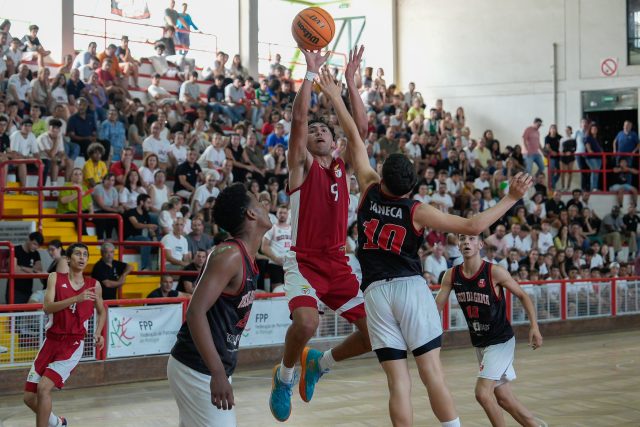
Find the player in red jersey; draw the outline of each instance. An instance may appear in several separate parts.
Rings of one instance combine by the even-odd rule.
[[[285,287],[293,322],[286,334],[282,363],[275,366],[273,373],[273,384],[269,403],[273,416],[280,421],[288,420],[291,410],[291,400],[295,365],[298,360],[302,363],[299,390],[302,399],[307,402],[311,400],[316,382],[334,363],[372,350],[367,330],[363,298],[358,282],[349,265],[345,251],[349,197],[345,160],[331,156],[336,147],[332,129],[322,121],[309,121],[307,116],[313,82],[328,55],[301,49],[306,59],[307,73],[294,101],[288,156],[289,178],[288,182],[291,207],[292,246],[284,261]],[[320,301],[357,327],[356,331],[334,348],[325,352],[305,348],[307,342],[316,332],[319,322],[318,305]],[[359,66],[363,47],[346,66],[345,75],[353,115],[362,138],[366,137],[367,125],[366,113],[355,83],[355,71]]]
[[[99,282],[92,278],[83,276],[83,271],[89,261],[88,247],[81,243],[74,243],[67,249],[66,254],[69,265],[69,273],[53,272],[49,276],[42,310],[49,316],[46,326],[46,337],[39,351],[28,375],[25,387],[24,400],[25,404],[36,413],[36,427],[66,426],[68,421],[53,414],[51,392],[54,387],[61,389],[72,371],[78,363],[83,353],[85,336],[87,332],[87,325],[94,312],[94,307],[97,312],[96,326],[94,330],[95,345],[99,350],[105,345],[102,333],[106,319],[106,311],[103,304],[101,287]]]

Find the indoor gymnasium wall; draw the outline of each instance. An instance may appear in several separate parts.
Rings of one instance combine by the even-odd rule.
[[[539,115],[547,125],[556,121],[563,128],[567,124],[577,127],[581,114],[581,91],[638,87],[640,66],[626,66],[626,0],[484,0],[480,2],[453,0],[444,3],[432,0],[397,0],[398,80],[404,90],[409,81],[415,81],[430,107],[436,98],[443,98],[446,110],[453,111],[460,105],[464,106],[468,122],[475,137],[488,128],[492,128],[498,139],[507,144],[520,143],[522,131]],[[619,59],[618,76],[605,78],[600,71],[601,61],[609,57]],[[557,85],[555,96],[553,80],[554,44]]]

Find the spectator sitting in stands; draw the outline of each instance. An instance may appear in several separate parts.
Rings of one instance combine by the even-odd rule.
[[[638,169],[629,166],[629,161],[633,157],[619,157],[617,165],[613,167],[612,184],[609,189],[614,192],[616,192],[617,202],[619,206],[623,206],[624,192],[626,191],[631,192],[631,203],[635,205],[637,202],[638,195],[637,184],[633,184],[638,182]]]
[[[423,267],[424,274],[426,275],[428,283],[434,284],[438,283],[438,278],[440,277],[440,273],[446,271],[448,267],[447,262],[444,256],[444,248],[441,244],[436,244],[433,248],[432,253],[426,257]]]
[[[195,217],[201,209],[202,209],[209,198],[216,199],[220,191],[216,186],[219,180],[220,176],[218,172],[214,170],[207,174],[205,178],[205,183],[197,187],[192,200],[192,211]]]
[[[46,273],[58,272],[65,273],[68,271],[68,267],[64,253],[65,253],[64,249],[60,240],[54,239],[49,242],[48,245],[47,251],[52,260],[47,269]],[[30,297],[28,303],[38,303],[42,304],[44,300],[44,296],[47,286],[47,279],[40,279],[43,286],[42,290],[34,291]]]
[[[80,71],[77,69],[72,69],[69,77],[66,82],[66,90],[68,98],[68,104],[70,112],[75,112],[75,107],[77,99],[81,97],[84,92],[85,84],[80,77]]]
[[[188,79],[181,84],[179,92],[179,101],[183,103],[187,108],[190,107],[194,108],[200,105],[204,105],[207,103],[201,99],[200,87],[198,83],[197,84],[198,75],[197,71],[192,71],[189,75]]]
[[[133,271],[132,265],[114,259],[115,247],[112,243],[106,242],[101,245],[101,258],[94,266],[91,273],[91,277],[99,281],[102,288],[102,297],[106,300],[113,300],[117,299],[117,291],[124,285],[127,275]]]
[[[97,42],[89,42],[87,50],[79,52],[75,58],[72,67],[74,69],[78,69],[84,65],[89,64],[91,58],[95,57],[97,52]]]
[[[184,220],[182,217],[178,217],[173,221],[172,228],[172,232],[165,235],[161,241],[164,246],[166,260],[165,267],[166,269],[173,270],[181,269],[186,266],[191,262],[192,258],[191,252],[189,252],[188,242],[184,235]]]
[[[110,57],[103,59],[100,68],[96,72],[100,83],[104,88],[109,97],[119,96],[123,98],[131,98],[131,96],[127,90],[121,86],[121,81],[117,60]],[[114,76],[113,69],[114,61],[119,74]]]
[[[232,84],[227,85],[225,88],[225,101],[227,105],[227,112],[231,119],[233,124],[234,124],[241,120],[247,111],[244,101],[245,97],[243,86],[244,82],[241,77],[235,77]]]
[[[162,275],[160,287],[156,289],[147,295],[147,298],[154,298],[177,297],[180,295],[178,291],[173,289],[173,277],[169,275]]]
[[[21,64],[18,68],[18,72],[10,76],[8,80],[7,93],[7,98],[18,103],[18,109],[23,110],[27,108],[31,102],[30,98],[31,96],[31,86],[30,82],[27,78],[29,74],[29,67],[25,64]]]
[[[27,159],[32,158],[39,159],[40,157],[38,144],[35,136],[32,132],[32,122],[30,119],[26,119],[21,122],[20,130],[12,133],[10,137],[10,156],[14,159]],[[36,170],[35,165],[19,164],[17,167],[19,180],[22,187],[27,187],[27,170]]]
[[[485,243],[496,248],[500,258],[502,258],[506,256],[510,247],[508,245],[508,241],[505,237],[506,230],[504,225],[500,224],[496,226],[494,233],[485,239]]]
[[[174,221],[178,218],[182,218],[182,213],[179,211],[182,206],[182,199],[177,196],[172,196],[166,204],[163,205],[159,218],[160,234],[163,235],[170,234],[173,228]]]
[[[266,139],[266,143],[265,146],[269,153],[273,151],[277,145],[281,145],[286,152],[287,148],[287,143],[285,138],[284,125],[278,122],[275,126],[274,132],[269,135]]]
[[[117,191],[115,187],[115,178],[112,174],[108,173],[103,177],[101,184],[96,185],[92,194],[95,213],[113,214],[120,214],[124,213],[125,209],[120,203]],[[117,229],[118,221],[113,218],[94,218],[93,221],[96,227],[96,234],[99,240],[108,240],[112,239],[113,231]]]
[[[120,156],[120,160],[113,162],[110,167],[109,172],[113,174],[116,180],[116,185],[120,190],[125,184],[125,179],[130,171],[138,171],[138,167],[133,161],[133,157],[134,155],[132,147],[124,147],[121,152]]]
[[[78,68],[80,78],[85,84],[88,83],[90,78],[92,74],[98,72],[100,69],[100,62],[97,57],[92,57],[89,61],[89,63]]]
[[[38,71],[37,78],[34,78],[30,83],[31,88],[30,99],[30,104],[37,104],[43,107],[48,111],[52,111],[55,104],[51,92],[51,88],[49,80],[50,72],[48,68],[40,68]]]
[[[168,25],[164,27],[163,32],[164,36],[160,39],[156,41],[156,44],[163,44],[165,48],[164,53],[163,53],[168,61],[176,65],[183,72],[183,77],[188,76],[191,71],[195,70],[195,60],[191,58],[187,58],[185,55],[179,54],[176,51],[175,45],[176,39],[176,30],[174,26]]]
[[[156,55],[151,56],[148,58],[152,65],[155,73],[165,77],[171,78],[175,78],[181,81],[185,80],[184,79],[184,74],[177,69],[171,66],[168,61],[168,57],[165,55],[166,47],[164,43],[156,43],[155,47]]]
[[[125,88],[128,83],[129,76],[131,76],[133,83],[133,88],[135,89],[139,88],[139,77],[138,77],[140,62],[134,59],[128,46],[129,42],[129,36],[123,35],[121,39],[121,45],[116,50],[115,54],[118,60],[119,66],[125,77]]]
[[[106,109],[108,106],[109,99],[105,88],[99,79],[98,74],[95,72],[90,75],[89,80],[85,87],[86,93],[90,102],[90,109],[100,123],[106,119]]]
[[[187,160],[178,166],[175,171],[176,180],[174,184],[174,190],[175,194],[189,201],[196,188],[199,182],[204,182],[204,175],[198,163],[196,162],[198,153],[194,150],[190,149],[187,156]]]
[[[80,189],[81,197],[81,207],[82,213],[89,214],[93,214],[92,189],[87,188],[83,183],[83,176],[82,169],[78,168],[73,168],[71,175],[71,180],[63,185],[66,187],[76,187]],[[61,214],[74,214],[78,212],[78,192],[74,189],[70,189],[68,190],[61,190],[59,193],[56,213]],[[83,221],[83,234],[86,234],[86,228]],[[74,221],[72,218],[68,221]]]
[[[99,136],[103,140],[109,141],[111,145],[111,161],[120,161],[122,150],[124,149],[126,142],[125,128],[122,122],[118,120],[118,111],[114,108],[109,108],[107,115],[107,120],[103,121],[100,126]]]
[[[76,103],[77,109],[77,113],[71,116],[67,125],[67,133],[71,142],[79,145],[81,154],[88,160],[88,154],[87,149],[91,143],[95,143],[97,140],[97,129],[95,120],[93,115],[89,115],[87,110],[89,105],[88,100],[83,97],[79,97]],[[102,156],[107,150],[103,148]]]
[[[170,146],[168,154],[170,165],[170,170],[175,171],[178,166],[187,160],[189,148],[186,146],[185,135],[182,131],[178,131],[174,133],[174,141]],[[196,158],[198,157],[199,153],[194,149],[196,152]]]
[[[637,249],[636,231],[628,229],[620,215],[620,206],[614,205],[610,213],[603,218],[601,228],[601,233],[605,242],[609,245],[612,245],[617,258],[621,249],[623,242],[627,242],[630,256],[634,259]]]
[[[142,194],[147,194],[147,191],[141,183],[138,170],[131,170],[127,173],[124,187],[121,189],[119,197],[120,204],[126,209],[131,209],[136,208],[138,196]]]
[[[506,269],[511,273],[517,272],[519,268],[519,262],[520,256],[517,250],[514,248],[509,250],[507,257],[502,259],[498,264],[502,266]]]
[[[252,168],[252,176],[262,185],[264,185],[266,174],[266,164],[263,153],[262,147],[258,146],[255,132],[251,131],[247,133],[246,140],[246,144],[244,148],[244,152]]]
[[[196,285],[198,276],[191,276],[181,275],[178,282],[177,291],[183,293],[189,294],[193,294]],[[190,271],[199,272],[205,264],[207,257],[207,251],[203,249],[198,249],[194,256],[194,261],[182,269],[182,271]]]
[[[225,144],[223,136],[219,133],[214,133],[211,140],[211,143],[200,156],[198,162],[202,170],[205,174],[222,169],[226,159]]]
[[[41,259],[38,250],[44,241],[42,234],[38,232],[29,233],[28,240],[21,245],[15,246],[15,272],[19,274],[25,274],[42,273]],[[33,279],[14,279],[14,304],[23,304],[27,303],[33,291]],[[10,286],[6,286],[5,302],[10,304],[9,296]]]
[[[213,240],[210,235],[204,233],[204,223],[201,218],[197,217],[192,220],[191,226],[192,230],[186,237],[188,244],[189,251],[194,259],[197,251],[202,250],[208,252],[213,246]]]
[[[92,143],[89,147],[87,151],[89,158],[83,167],[84,183],[87,187],[92,188],[99,184],[108,173],[107,166],[101,159],[104,153],[104,148],[98,143]]]
[[[154,100],[161,104],[169,103],[170,104],[177,104],[177,98],[172,95],[164,88],[160,84],[161,74],[157,73],[153,75],[151,84],[148,88],[147,91],[150,97]]]
[[[63,74],[59,73],[53,80],[51,88],[52,104],[53,106],[51,112],[58,106],[63,106],[68,112],[69,104],[69,97],[67,91],[67,77]]]
[[[151,198],[145,194],[140,194],[137,199],[137,204],[136,208],[126,211],[123,216],[124,224],[124,236],[125,240],[132,241],[147,242],[157,240],[157,233],[158,225],[152,223],[149,213],[151,206]],[[151,268],[151,246],[140,246],[141,262],[141,266],[140,270],[146,270]]]
[[[280,184],[288,177],[288,173],[285,150],[284,146],[281,144],[276,144],[275,148],[268,154],[264,158],[266,166],[267,175],[268,177],[275,176],[278,180]]]
[[[156,155],[159,163],[158,167],[164,170],[166,170],[169,164],[169,160],[168,155],[170,147],[169,141],[161,135],[162,127],[160,121],[156,121],[151,124],[151,135],[144,140],[143,145],[143,151],[145,156],[151,153]]]
[[[147,187],[148,194],[151,196],[152,204],[150,210],[152,219],[154,220],[154,223],[158,223],[159,216],[163,205],[169,201],[169,197],[173,195],[166,184],[166,173],[161,170],[157,170],[153,177],[154,183]]]
[[[158,160],[158,156],[154,153],[151,152],[146,154],[143,160],[143,166],[139,170],[142,183],[147,189],[149,192],[149,188],[155,181],[155,176],[157,171],[164,171],[158,167],[159,163]]]
[[[59,169],[61,167],[65,174],[69,174],[73,168],[73,161],[66,157],[65,153],[63,140],[60,130],[62,124],[57,118],[49,121],[48,131],[37,138],[37,142],[40,153],[40,157],[44,164],[44,173],[43,177],[46,186],[46,180],[50,170],[51,186],[57,185]]]
[[[21,44],[20,39],[16,38],[11,38],[7,32],[7,36],[6,40],[8,44],[3,47],[4,51],[4,56],[6,60],[6,64],[7,68],[6,73],[9,76],[16,74],[21,63],[23,53],[21,49]]]
[[[44,68],[44,58],[51,54],[50,50],[45,50],[37,36],[39,29],[38,25],[29,25],[29,33],[22,38],[21,42],[23,46],[24,53],[22,59],[29,61],[33,60],[33,56],[37,57],[38,66]]]

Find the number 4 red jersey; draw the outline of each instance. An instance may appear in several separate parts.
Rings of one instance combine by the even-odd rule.
[[[75,303],[64,309],[50,315],[46,327],[46,337],[53,339],[58,339],[83,340],[86,334],[88,321],[94,313],[94,301],[87,300],[79,303]],[[84,277],[84,286],[78,290],[74,290],[71,284],[68,274],[60,273],[56,273],[57,277],[55,285],[55,301],[61,301],[76,296],[88,289],[94,288],[96,283],[95,279],[88,277]]]
[[[335,159],[328,168],[324,168],[314,159],[306,178],[301,186],[289,191],[291,211],[292,239],[292,250],[298,252],[328,250],[344,247],[346,239],[349,199],[349,192],[344,162],[340,159]]]
[[[380,188],[380,184],[373,184],[362,194],[358,212],[358,244],[357,257],[362,267],[362,278],[361,289],[364,291],[370,283],[380,280],[418,275],[422,275],[422,266],[417,252],[424,241],[424,230],[416,230],[413,225],[413,215],[420,202],[406,198],[397,198],[383,194]]]

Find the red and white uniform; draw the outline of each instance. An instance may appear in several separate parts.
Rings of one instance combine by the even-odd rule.
[[[292,247],[286,256],[284,264],[285,276],[285,291],[289,300],[289,307],[291,311],[299,307],[318,307],[319,300],[347,320],[352,322],[365,316],[363,295],[359,288],[359,283],[350,266],[345,251],[349,201],[349,192],[346,169],[343,161],[340,158],[333,160],[329,168],[324,168],[314,159],[305,181],[300,187],[289,191],[291,209]]]
[[[36,392],[39,381],[44,375],[52,380],[57,388],[61,388],[82,356],[84,348],[84,341],[87,330],[88,321],[94,313],[94,301],[84,301],[79,303],[75,303],[64,309],[50,315],[46,327],[46,337],[39,351],[28,375],[24,391]],[[55,285],[55,302],[70,298],[95,287],[96,283],[95,279],[88,277],[84,277],[84,286],[78,290],[73,289],[68,274],[58,273]]]

